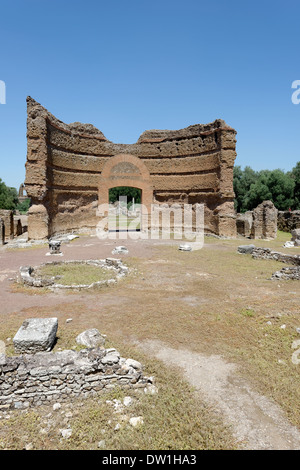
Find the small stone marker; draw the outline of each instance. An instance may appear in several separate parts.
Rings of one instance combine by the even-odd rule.
[[[128,249],[124,246],[117,246],[117,248],[116,246],[112,252],[112,254],[128,254]]]
[[[54,240],[50,240],[49,242],[49,246],[50,254],[61,254],[60,248],[61,246],[61,241]]]
[[[17,353],[33,353],[41,351],[50,351],[54,343],[58,326],[58,318],[33,318],[24,321],[20,328],[13,339],[14,346]]]
[[[182,251],[192,251],[192,249],[191,245],[186,244],[183,244],[179,245],[179,250]]]

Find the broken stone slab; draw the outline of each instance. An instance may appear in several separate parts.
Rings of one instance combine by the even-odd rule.
[[[134,368],[134,369],[138,370],[142,370],[142,364],[134,359],[128,358],[124,363],[125,366]]]
[[[33,276],[34,270],[31,266],[21,266],[19,270],[21,281],[25,284],[35,287],[44,287],[53,285],[55,280],[55,277],[48,278],[36,277]]]
[[[124,246],[117,246],[117,248],[116,246],[112,252],[112,254],[128,254],[128,249]]]
[[[284,243],[283,247],[288,248],[293,248],[295,245],[296,244],[292,241],[288,241]]]
[[[192,251],[192,249],[191,245],[187,244],[181,244],[178,249],[181,251]]]
[[[58,326],[58,318],[33,318],[24,321],[20,328],[13,339],[14,346],[17,353],[34,353],[42,351],[50,351],[54,343]]]
[[[76,342],[81,345],[85,346],[89,348],[94,348],[99,346],[103,346],[105,343],[105,337],[100,334],[99,330],[95,329],[97,328],[94,328],[86,330],[85,331],[79,334],[76,338]]]
[[[253,250],[256,248],[255,245],[251,244],[247,245],[240,245],[238,248],[238,252],[244,254],[252,254]]]

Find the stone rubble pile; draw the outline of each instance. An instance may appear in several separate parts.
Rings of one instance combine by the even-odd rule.
[[[292,266],[282,268],[281,270],[277,271],[272,275],[272,279],[293,280],[300,280],[300,255],[291,255],[274,251],[268,248],[264,248],[256,247],[253,245],[242,245],[238,247],[238,253],[245,254],[251,254],[254,259],[269,259],[281,262],[292,265]]]
[[[256,247],[252,252],[252,257],[256,259],[270,259],[294,265],[300,265],[300,255],[295,255],[287,254],[271,250],[272,249],[266,248],[262,248]]]
[[[284,267],[280,270],[273,273],[272,278],[272,279],[289,280],[300,280],[300,266],[292,266],[290,267]]]

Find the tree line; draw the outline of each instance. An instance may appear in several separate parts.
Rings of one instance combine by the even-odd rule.
[[[248,165],[242,170],[240,166],[234,167],[233,178],[233,184],[235,195],[235,208],[237,212],[245,212],[249,210],[253,210],[259,204],[265,200],[271,200],[277,209],[283,211],[300,209],[300,161],[296,165],[291,171],[285,172],[279,169],[255,171]]]
[[[11,210],[13,211],[18,210],[22,213],[26,213],[28,211],[30,204],[30,200],[29,198],[22,202],[19,202],[18,198],[18,194],[16,188],[9,187],[3,182],[0,177],[0,209]]]

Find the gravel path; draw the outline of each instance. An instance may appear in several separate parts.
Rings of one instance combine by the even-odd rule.
[[[300,450],[300,433],[297,428],[289,424],[283,415],[280,407],[267,398],[255,392],[243,378],[239,377],[237,368],[235,364],[227,363],[222,357],[213,355],[209,356],[194,353],[185,349],[173,349],[157,341],[148,341],[139,344],[143,351],[156,357],[167,365],[175,366],[183,373],[185,378],[197,391],[203,400],[213,407],[217,412],[221,413],[226,423],[232,427],[232,432],[243,448],[251,450]]]

